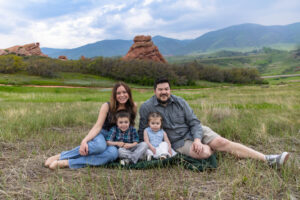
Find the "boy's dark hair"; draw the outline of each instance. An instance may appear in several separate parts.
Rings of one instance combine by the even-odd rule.
[[[158,84],[164,83],[168,83],[171,88],[169,80],[167,78],[163,77],[161,78],[157,78],[154,84],[154,90],[156,90]]]
[[[116,118],[116,122],[119,118],[124,118],[125,117],[129,119],[130,121],[130,113],[125,110],[121,110],[117,112],[115,118]]]
[[[149,124],[150,118],[160,118],[161,120],[161,128],[163,124],[163,118],[161,114],[157,112],[150,112],[148,116],[148,122]]]

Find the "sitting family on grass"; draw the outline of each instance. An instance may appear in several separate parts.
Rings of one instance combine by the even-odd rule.
[[[88,165],[93,166],[103,165],[116,160],[120,156],[122,165],[130,162],[135,163],[146,153],[149,161],[151,157],[156,158],[164,159],[179,153],[189,156],[195,159],[202,159],[210,157],[214,151],[226,152],[234,155],[239,158],[250,158],[260,160],[266,162],[270,165],[280,167],[288,160],[289,153],[285,152],[273,155],[265,155],[242,144],[234,142],[224,138],[212,130],[208,127],[202,125],[187,102],[182,98],[171,94],[171,87],[168,79],[157,79],[154,85],[154,94],[151,98],[141,105],[139,112],[140,118],[138,135],[133,127],[137,111],[137,107],[132,98],[131,90],[125,83],[121,82],[117,83],[113,88],[110,102],[104,103],[100,109],[97,121],[93,127],[82,141],[80,146],[48,158],[45,163],[45,166],[53,169],[65,167],[76,168],[84,167]],[[106,143],[105,138],[108,140]]]

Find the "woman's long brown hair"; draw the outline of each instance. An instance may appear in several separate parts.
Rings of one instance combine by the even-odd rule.
[[[113,115],[114,117],[116,113],[117,113],[119,105],[119,102],[116,100],[117,90],[120,86],[123,86],[128,94],[128,100],[125,105],[125,110],[129,112],[131,117],[130,118],[130,125],[133,126],[134,126],[135,122],[136,112],[134,108],[135,105],[133,100],[131,90],[129,86],[126,83],[122,82],[117,82],[114,86],[112,90],[112,93],[110,101],[110,111]],[[115,122],[115,119],[114,120]]]

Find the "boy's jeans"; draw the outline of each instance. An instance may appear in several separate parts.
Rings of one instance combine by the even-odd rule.
[[[119,158],[122,159],[128,159],[135,164],[145,153],[148,148],[148,147],[147,143],[143,142],[139,143],[135,146],[129,149],[121,148],[118,149],[119,154]]]

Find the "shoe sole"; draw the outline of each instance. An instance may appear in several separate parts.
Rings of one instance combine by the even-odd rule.
[[[161,159],[159,160],[165,160],[167,158],[163,156],[159,158]]]
[[[287,152],[283,152],[281,157],[280,160],[279,164],[282,165],[284,165],[287,161],[289,157],[289,153]]]

